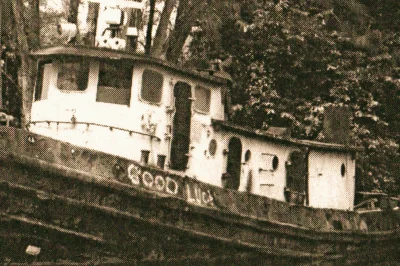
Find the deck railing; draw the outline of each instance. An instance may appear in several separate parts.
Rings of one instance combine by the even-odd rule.
[[[42,123],[47,123],[49,126],[54,123],[58,125],[61,124],[81,125],[81,124],[89,126],[94,126],[105,127],[110,129],[110,131],[117,130],[128,132],[130,136],[133,134],[147,136],[152,140],[154,139],[158,141],[162,140],[158,137],[154,135],[147,133],[132,130],[118,127],[101,124],[97,123],[87,122],[81,122],[73,121],[75,122],[61,121],[54,121],[44,120],[42,121],[32,121],[28,123],[26,127],[27,127],[28,132],[31,124],[34,125]]]

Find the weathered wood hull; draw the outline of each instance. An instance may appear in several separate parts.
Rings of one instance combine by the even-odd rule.
[[[41,253],[36,259],[43,261],[66,259],[77,263],[91,260],[97,263],[136,264],[194,265],[245,264],[284,265],[307,264],[338,265],[360,263],[367,264],[385,262],[395,262],[399,259],[400,243],[399,220],[398,213],[388,212],[368,216],[350,212],[327,210],[319,210],[293,205],[235,191],[225,190],[167,173],[163,170],[142,165],[118,157],[87,150],[20,130],[5,127],[0,129],[0,154],[1,158],[0,177],[0,228],[0,258],[21,261],[32,259],[24,253],[28,245],[41,246]]]

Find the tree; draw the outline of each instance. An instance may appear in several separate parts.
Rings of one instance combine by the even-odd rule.
[[[234,103],[233,121],[261,129],[271,125],[291,127],[293,136],[299,138],[324,140],[322,128],[324,106],[333,105],[350,106],[353,112],[353,141],[366,149],[360,155],[359,179],[363,189],[379,189],[393,193],[399,193],[396,169],[399,159],[397,133],[388,128],[388,121],[395,125],[393,114],[398,112],[395,100],[399,87],[391,75],[397,64],[388,52],[389,48],[380,42],[381,31],[367,32],[361,46],[359,42],[360,35],[355,35],[351,27],[347,27],[348,31],[342,31],[342,24],[335,27],[326,23],[331,17],[340,17],[331,11],[313,8],[312,12],[304,7],[286,2],[265,5],[253,12],[253,19],[248,20],[247,31],[240,27],[235,27],[238,21],[232,20],[222,28],[230,31],[221,31],[224,49],[235,58],[230,71],[237,85],[232,90]]]
[[[22,102],[22,113],[21,122],[23,126],[26,122],[30,120],[30,113],[32,101],[35,76],[35,67],[29,56],[30,50],[39,46],[39,34],[40,30],[39,25],[39,6],[38,1],[29,1],[26,3],[22,0],[6,0],[5,4],[11,4],[12,10],[12,17],[15,27],[18,55],[21,63],[18,75],[18,83],[21,88]]]
[[[185,42],[191,31],[192,27],[201,14],[206,8],[208,1],[204,0],[199,1],[191,0],[180,0],[179,3],[174,29],[170,36],[168,49],[167,50],[166,58],[168,61],[176,63],[179,59]]]
[[[145,53],[150,56],[151,50],[152,36],[153,24],[155,9],[155,4],[156,0],[150,0],[150,7],[148,23],[147,28],[146,38],[145,49]]]
[[[170,18],[176,4],[177,0],[166,0],[164,6],[163,12],[161,14],[160,20],[158,25],[157,30],[151,50],[151,54],[153,57],[160,58],[165,58],[167,39],[169,34],[168,29],[169,31],[169,26]]]

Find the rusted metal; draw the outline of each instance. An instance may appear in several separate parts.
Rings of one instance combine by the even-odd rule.
[[[53,231],[57,234],[93,242],[102,250],[111,250],[119,257],[118,250],[135,258],[135,262],[145,263],[152,253],[157,254],[156,261],[163,261],[168,265],[176,256],[176,250],[181,250],[179,254],[193,262],[203,254],[209,254],[209,261],[219,261],[219,254],[234,254],[240,251],[246,257],[267,257],[273,260],[296,262],[331,262],[338,263],[360,259],[368,255],[379,261],[398,251],[400,240],[399,217],[393,212],[359,214],[355,212],[307,208],[236,191],[223,189],[170,173],[156,166],[143,165],[123,158],[89,150],[13,128],[0,128],[0,180],[0,210],[7,219],[3,219],[2,224],[12,224],[15,232],[29,232],[29,227],[41,231],[40,236],[46,238],[45,232]],[[145,172],[150,177],[162,178],[164,186],[149,181],[143,182]],[[365,249],[365,243],[379,247],[373,251]],[[145,250],[131,250],[133,246],[143,246]],[[341,223],[340,229],[334,229],[336,223]],[[121,170],[115,172],[115,164]],[[47,241],[55,241],[53,237]]]
[[[0,213],[0,220],[3,221],[12,222],[16,221],[17,222],[22,223],[36,227],[40,227],[45,229],[48,230],[56,231],[62,234],[63,235],[72,235],[76,237],[96,242],[102,243],[106,242],[100,237],[98,237],[87,234],[65,229],[61,227],[48,224],[35,220],[20,216],[12,215],[4,213]]]
[[[283,260],[288,259],[315,261],[322,260],[339,260],[344,256],[339,254],[322,256],[316,252],[312,257],[309,253],[303,252],[297,252],[290,249],[290,238],[283,232],[271,235],[271,245],[266,245],[262,246],[244,243],[239,240],[229,240],[218,237],[211,236],[197,232],[191,232],[168,226],[161,224],[159,219],[163,219],[163,224],[168,222],[165,213],[160,217],[155,216],[151,219],[144,217],[142,219],[140,214],[131,215],[132,211],[117,211],[118,206],[114,204],[114,208],[107,207],[103,207],[80,200],[74,200],[41,191],[24,186],[4,182],[0,188],[1,192],[6,191],[8,195],[14,195],[16,202],[24,202],[25,208],[8,209],[8,212],[18,212],[32,215],[32,205],[39,204],[35,209],[40,210],[49,210],[49,206],[57,206],[52,215],[56,215],[50,220],[54,220],[60,219],[62,225],[62,220],[57,213],[67,213],[66,220],[77,215],[87,215],[93,212],[93,217],[102,217],[102,222],[108,221],[109,227],[100,226],[105,230],[102,234],[108,235],[108,242],[120,247],[130,245],[126,238],[120,240],[116,234],[111,243],[109,237],[114,235],[106,232],[115,232],[115,228],[120,229],[123,235],[129,235],[129,228],[120,223],[130,223],[135,220],[134,224],[140,223],[139,228],[145,228],[144,230],[156,231],[158,233],[162,231],[162,238],[167,240],[169,234],[192,238],[198,239],[199,244],[218,242],[226,247],[231,246],[235,251],[239,248],[258,253],[260,252],[275,257],[277,256]],[[328,247],[329,242],[322,240],[314,242],[313,249],[310,245],[311,250],[317,250],[322,247],[321,252],[337,251],[337,243],[333,242],[331,248]],[[236,224],[231,221],[227,220],[222,222],[228,225],[232,232],[238,230],[247,231],[245,223]],[[95,237],[89,237],[85,234],[80,232],[70,234],[71,230],[60,229],[59,233],[76,236],[83,237],[90,240],[99,240]],[[18,221],[25,222],[32,226],[37,225],[43,227],[43,223],[26,219],[13,215],[7,215]],[[275,248],[274,239],[286,239],[286,249]],[[202,219],[192,210],[187,210],[188,215],[192,215],[201,224],[207,221]],[[81,189],[93,190],[93,188],[84,184],[80,186],[77,184],[73,184],[79,192],[85,192]],[[163,209],[164,205],[158,199],[154,199],[159,203],[146,202],[151,206],[158,206],[159,208],[156,213]],[[59,179],[55,178],[47,189],[51,188],[54,184],[59,183]],[[202,229],[196,223],[196,227],[192,222],[191,228],[201,231]],[[97,220],[89,219],[93,222],[88,227],[98,224]],[[42,218],[47,217],[42,213],[37,213],[38,217]],[[46,227],[54,230],[59,228],[55,226],[48,226]],[[78,223],[85,223],[85,219],[81,218]],[[82,226],[74,230],[85,230]],[[98,191],[94,191],[95,194],[103,194]],[[366,241],[361,241],[359,245],[363,245]],[[139,230],[131,228],[132,231],[138,232]],[[88,195],[89,200],[93,198],[92,195]],[[47,176],[43,172],[43,178],[47,178]],[[147,239],[152,244],[153,239]],[[215,227],[216,232],[221,230]],[[263,234],[259,230],[258,235]],[[241,239],[244,235],[238,235]],[[229,232],[225,234],[232,236]],[[37,176],[30,177],[37,179]],[[78,207],[78,211],[73,209]],[[110,191],[111,196],[114,192]],[[208,222],[215,223],[212,221],[208,220]],[[346,249],[350,246],[345,245]],[[3,196],[2,202],[5,201]],[[135,241],[136,238],[130,241]],[[190,250],[187,252],[194,252]]]
[[[263,247],[219,237],[215,237],[190,230],[177,230],[172,226],[166,226],[155,219],[143,218],[113,209],[86,203],[54,195],[43,197],[45,192],[14,184],[8,184],[8,200],[12,203],[6,211],[10,213],[20,213],[19,215],[7,214],[2,215],[5,219],[1,220],[4,228],[4,222],[17,222],[30,227],[39,227],[47,232],[54,231],[58,234],[67,235],[114,246],[115,249],[104,247],[108,250],[118,250],[126,255],[130,253],[129,247],[139,240],[144,246],[155,245],[155,238],[161,237],[172,250],[169,255],[163,253],[165,260],[173,258],[175,249],[182,249],[181,245],[188,246],[187,241],[181,239],[195,239],[199,246],[207,243],[212,246],[218,243],[224,247],[218,251],[226,250],[225,252],[242,250],[242,252],[250,251],[284,258],[309,259],[317,259],[318,255],[301,252],[291,252],[272,247]],[[183,257],[193,255],[193,250],[189,249],[181,253]],[[50,224],[56,222],[61,225],[72,229],[66,229]],[[47,219],[47,224],[35,219]],[[37,216],[32,220],[23,216]],[[95,234],[102,234],[102,238],[96,237]],[[95,217],[103,217],[98,222]],[[90,235],[81,231],[91,231]],[[174,238],[178,238],[179,243],[175,243]],[[71,225],[71,217],[75,221]],[[143,243],[143,236],[147,244]]]

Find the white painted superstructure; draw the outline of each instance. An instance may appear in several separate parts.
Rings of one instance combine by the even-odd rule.
[[[127,158],[187,176],[213,185],[260,195],[275,199],[319,208],[352,209],[354,200],[355,170],[354,149],[344,145],[295,140],[281,130],[261,132],[237,126],[226,120],[228,81],[217,76],[184,70],[173,66],[166,62],[126,53],[95,48],[55,47],[37,51],[34,55],[39,58],[39,74],[35,92],[29,129],[36,133],[83,147]]]

